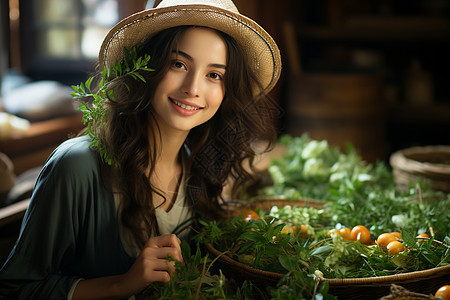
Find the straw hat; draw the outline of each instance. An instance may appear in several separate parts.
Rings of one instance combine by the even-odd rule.
[[[280,77],[281,67],[281,60],[279,50],[273,38],[260,26],[254,21],[242,15],[231,0],[164,0],[155,8],[141,11],[124,19],[109,31],[102,44],[99,55],[99,65],[108,67],[117,60],[121,60],[123,56],[123,47],[131,48],[147,37],[161,30],[182,25],[192,25],[203,26],[219,30],[231,36],[240,43],[264,88],[264,92],[268,93],[274,86]]]

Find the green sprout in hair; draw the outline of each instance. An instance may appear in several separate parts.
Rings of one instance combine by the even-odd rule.
[[[111,65],[109,69],[104,66],[102,73],[102,79],[100,80],[97,92],[93,92],[91,88],[93,77],[88,78],[85,83],[72,87],[75,92],[71,93],[72,97],[77,99],[86,98],[93,98],[91,105],[84,101],[80,101],[81,105],[77,108],[83,113],[83,124],[88,126],[85,133],[92,139],[90,146],[98,149],[104,162],[117,167],[118,163],[109,150],[98,135],[98,129],[105,124],[107,116],[107,111],[104,106],[106,99],[115,100],[116,94],[114,90],[108,88],[110,83],[114,80],[130,75],[133,79],[146,82],[145,78],[140,73],[140,71],[155,71],[147,66],[150,59],[150,55],[146,54],[142,57],[137,58],[136,49],[133,47],[130,51],[124,47],[124,58],[121,62],[117,61]],[[123,83],[129,92],[130,89],[126,83]]]

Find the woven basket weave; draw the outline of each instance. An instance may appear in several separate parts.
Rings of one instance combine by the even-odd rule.
[[[442,191],[450,194],[450,146],[426,146],[424,147],[415,147],[409,148],[393,153],[390,158],[390,163],[393,169],[394,178],[397,185],[401,190],[407,188],[410,183],[413,183],[417,180],[427,181],[431,189]]]
[[[425,270],[412,272],[394,275],[386,276],[362,278],[342,279],[322,279],[329,282],[330,290],[331,294],[338,296],[338,299],[378,299],[389,294],[391,284],[399,285],[413,292],[425,294],[434,294],[439,287],[450,283],[450,265]]]
[[[338,299],[378,299],[389,294],[391,284],[399,285],[413,292],[425,294],[433,294],[441,286],[450,283],[450,265],[426,270],[386,276],[362,278],[330,279],[322,278],[321,281],[328,281],[329,285],[329,293],[338,297]],[[245,264],[239,262],[222,253],[209,244],[206,244],[206,249],[214,259],[219,257],[217,261],[219,269],[220,267],[225,275],[239,282],[247,280],[258,286],[263,287],[269,285],[274,287],[285,274],[266,271],[253,268]],[[323,207],[323,202],[310,199],[291,201],[283,199],[265,199],[267,200],[252,201],[238,207],[232,215],[239,215],[247,209],[253,209],[258,208],[269,211],[272,206],[276,205],[280,207],[287,205],[296,206],[305,206],[314,207],[319,209]]]

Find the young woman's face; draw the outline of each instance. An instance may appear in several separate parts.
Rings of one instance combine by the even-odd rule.
[[[221,105],[225,93],[224,82],[227,60],[227,51],[225,42],[214,30],[203,28],[190,28],[182,35],[177,48],[171,55],[170,68],[156,88],[152,105],[154,113],[161,130],[174,130],[186,132],[199,125],[211,119]]]

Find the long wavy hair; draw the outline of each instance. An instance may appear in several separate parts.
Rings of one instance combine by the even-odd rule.
[[[255,156],[254,143],[261,141],[267,142],[267,150],[272,146],[277,134],[274,124],[275,105],[263,94],[262,89],[239,44],[231,37],[217,30],[227,45],[227,70],[224,78],[225,94],[221,107],[210,120],[192,129],[185,142],[185,147],[189,153],[184,172],[187,176],[185,207],[213,218],[221,217],[223,186],[230,177],[233,181],[232,196],[252,177],[253,160]],[[105,125],[99,129],[99,137],[120,165],[115,168],[102,163],[103,173],[121,197],[121,222],[132,234],[138,246],[142,247],[150,236],[159,234],[153,201],[154,194],[158,194],[165,199],[164,194],[151,184],[150,179],[154,171],[159,149],[150,145],[158,145],[159,131],[152,109],[152,101],[155,89],[170,67],[170,55],[177,47],[182,34],[191,26],[182,26],[163,30],[136,46],[138,57],[148,53],[151,57],[149,67],[156,71],[140,73],[147,82],[140,82],[130,77],[118,78],[109,86],[116,91],[116,99],[107,101],[108,118]]]

